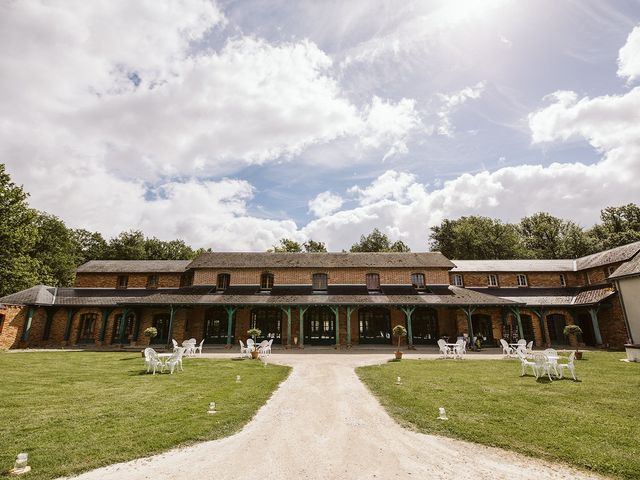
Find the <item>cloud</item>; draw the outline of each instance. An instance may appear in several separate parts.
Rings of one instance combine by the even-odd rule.
[[[336,211],[343,205],[344,201],[342,197],[329,191],[326,191],[319,194],[308,202],[309,210],[312,213],[317,217],[322,217],[330,214]]]
[[[636,26],[629,35],[625,44],[619,51],[618,62],[618,66],[617,75],[623,78],[626,78],[628,83],[635,81],[640,75],[640,26]]]
[[[474,100],[479,98],[483,92],[485,87],[484,82],[479,82],[473,86],[468,86],[456,92],[449,94],[437,94],[442,104],[437,114],[439,121],[437,130],[440,135],[452,137],[454,133],[454,128],[451,121],[451,115],[463,104],[468,100]]]

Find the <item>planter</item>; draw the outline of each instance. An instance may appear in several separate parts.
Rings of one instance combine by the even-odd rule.
[[[575,359],[580,360],[582,360],[583,354],[583,352],[581,351],[576,351],[575,354]]]
[[[259,355],[259,351],[255,350],[251,352],[252,359],[257,359]]]
[[[640,344],[625,344],[625,350],[627,355],[627,359],[631,362],[640,362]]]
[[[401,360],[402,358],[403,352],[397,351],[396,350],[395,355],[396,360]]]

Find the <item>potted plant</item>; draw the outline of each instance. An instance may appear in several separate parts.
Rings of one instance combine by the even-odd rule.
[[[392,331],[393,335],[397,337],[398,339],[398,345],[395,354],[396,359],[399,360],[402,358],[402,353],[400,350],[400,346],[401,338],[407,335],[407,331],[405,327],[401,325],[396,325],[393,329]]]
[[[150,344],[154,338],[158,335],[158,330],[154,327],[149,327],[144,330],[143,335],[149,339],[148,342]]]
[[[571,325],[566,325],[563,332],[565,336],[569,337],[573,337],[575,339],[576,345],[575,358],[579,360],[582,359],[582,352],[578,351],[578,346],[577,335],[582,334],[582,330],[579,326],[574,324],[569,324]]]
[[[251,353],[253,359],[254,359],[258,358],[258,354],[259,354],[256,344],[256,338],[260,336],[262,332],[261,331],[260,329],[256,328],[252,328],[247,331],[247,334],[253,339],[254,343],[254,349]]]

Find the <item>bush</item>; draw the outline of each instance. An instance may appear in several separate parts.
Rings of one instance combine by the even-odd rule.
[[[143,335],[149,338],[155,338],[158,334],[158,332],[156,328],[154,327],[150,327],[146,329],[145,329],[143,333]]]

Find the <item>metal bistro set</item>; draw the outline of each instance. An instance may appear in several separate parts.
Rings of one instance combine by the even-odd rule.
[[[181,347],[175,339],[172,340],[173,346],[173,353],[157,353],[154,349],[149,347],[144,350],[145,364],[147,367],[147,373],[152,371],[154,375],[158,369],[162,374],[168,368],[171,374],[178,369],[183,372],[183,358],[202,354],[202,348],[204,339],[198,344],[196,338],[192,338],[183,342]]]
[[[532,351],[533,342],[527,343],[525,339],[521,339],[515,344],[509,344],[505,339],[500,339],[500,343],[502,347],[505,357],[511,357],[515,356],[521,361],[521,375],[525,376],[527,368],[531,368],[536,379],[547,376],[551,382],[554,378],[563,379],[565,370],[568,370],[574,381],[577,380],[575,369],[575,351],[571,352],[566,363],[559,362],[560,357],[556,349],[550,348],[537,352]]]

